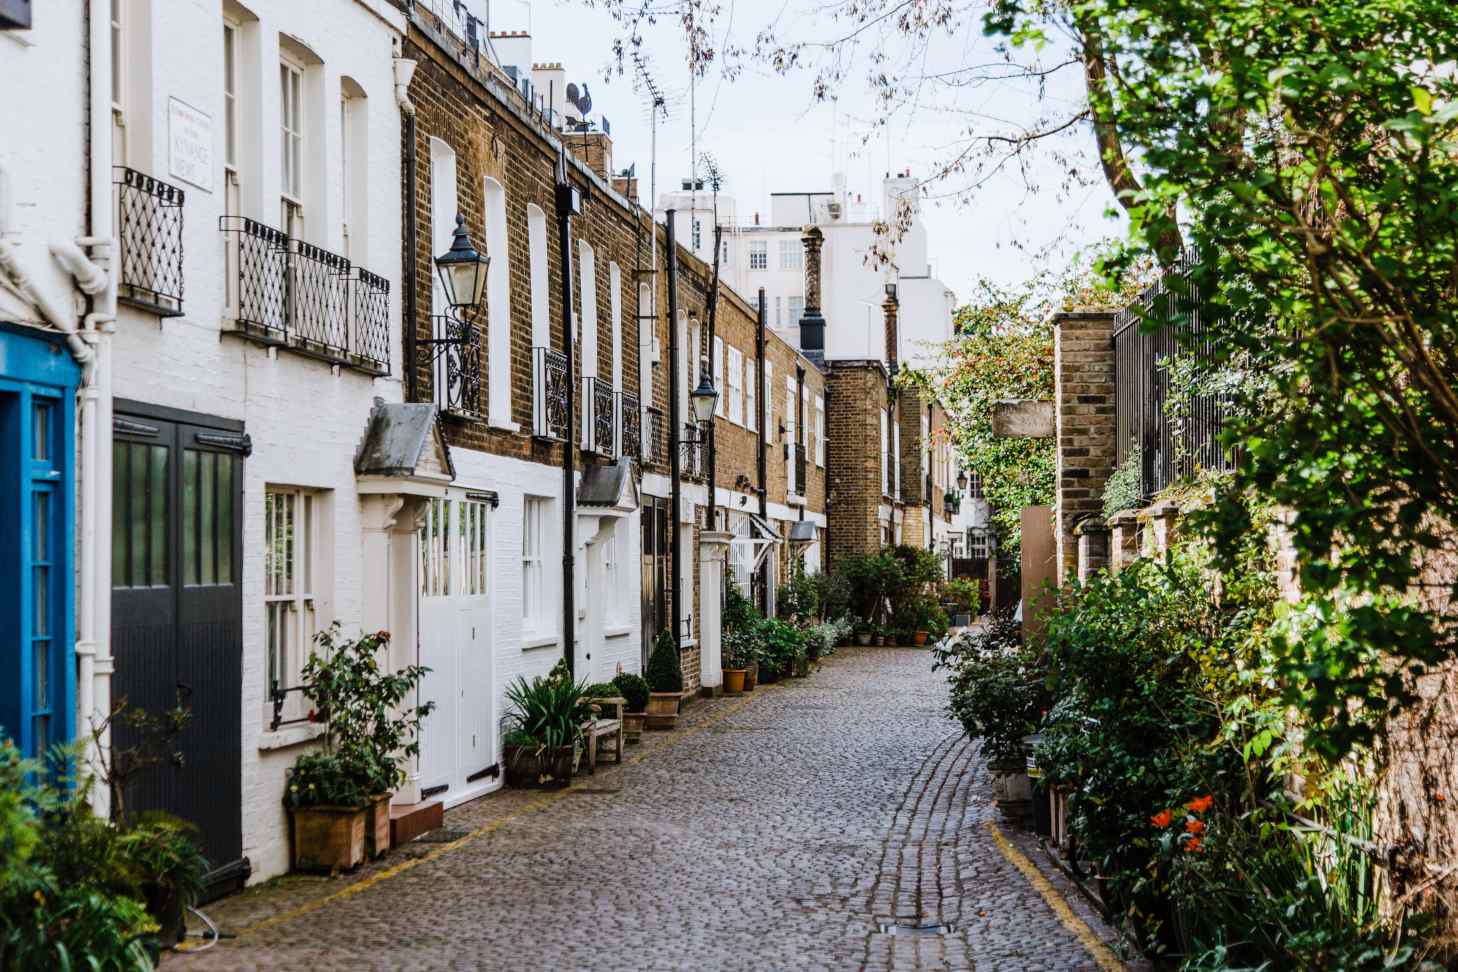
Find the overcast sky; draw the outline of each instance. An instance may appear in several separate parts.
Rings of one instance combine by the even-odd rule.
[[[713,69],[693,90],[692,116],[683,34],[670,14],[645,36],[651,74],[669,102],[669,118],[658,123],[658,191],[675,187],[690,172],[690,131],[697,129],[699,153],[710,152],[719,160],[742,218],[767,210],[770,192],[829,190],[833,171],[845,171],[851,191],[878,201],[882,174],[909,168],[919,178],[966,141],[966,132],[1004,130],[1009,122],[1031,124],[1040,109],[1030,86],[1003,82],[938,94],[928,91],[926,106],[898,117],[894,125],[864,140],[875,103],[864,80],[846,81],[833,104],[815,103],[808,72],[780,77],[752,61],[732,83]],[[1098,175],[1091,134],[1082,126],[1055,144],[1064,155],[1060,162],[1046,151],[1025,174],[1010,165],[976,192],[970,202],[934,198],[924,201],[933,272],[964,298],[979,274],[1012,284],[1043,262],[1066,263],[1071,251],[1122,231],[1104,215],[1112,199]],[[616,28],[608,15],[574,0],[495,0],[491,7],[491,30],[532,29],[534,61],[562,61],[571,80],[590,85],[594,111],[610,120],[616,168],[636,162],[643,203],[649,203],[650,137],[648,97],[631,76],[603,80]],[[845,29],[813,11],[810,0],[726,0],[713,39],[722,45],[727,31],[738,45],[750,47],[757,32],[772,23],[791,39],[823,39]],[[926,74],[998,59],[991,41],[982,36],[979,23],[964,23],[925,52]],[[1044,105],[1078,105],[1082,81],[1075,68],[1053,77]],[[930,185],[930,196],[944,195],[951,186]],[[1087,182],[1068,185],[1070,170]],[[1050,51],[1044,61],[1062,60]]]

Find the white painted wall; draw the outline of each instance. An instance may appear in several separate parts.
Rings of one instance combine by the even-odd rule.
[[[168,98],[176,98],[213,118],[214,179],[212,192],[184,184],[185,316],[166,320],[126,307],[120,312],[115,347],[116,396],[241,420],[253,442],[253,455],[245,461],[243,544],[243,853],[252,861],[254,882],[288,870],[286,819],[281,802],[285,772],[300,752],[296,733],[268,733],[262,563],[264,492],[269,483],[328,489],[325,563],[319,564],[318,619],[358,627],[361,607],[360,503],[354,488],[353,458],[375,396],[400,400],[400,207],[392,204],[371,207],[367,237],[355,232],[350,240],[353,261],[390,281],[391,375],[377,379],[284,351],[270,351],[225,333],[224,238],[217,227],[224,212],[222,2],[179,4],[129,0],[135,29],[149,32],[155,57],[131,65],[151,71],[150,98],[128,109],[128,155],[132,165],[168,180]],[[305,5],[281,0],[252,0],[241,75],[246,80],[241,116],[244,157],[242,213],[278,227],[281,177],[279,54],[281,34],[294,38],[317,57],[315,110],[306,119],[306,168],[333,182],[342,146],[339,104],[342,77],[353,78],[365,96],[368,159],[359,160],[369,199],[396,199],[400,183],[399,112],[393,93],[392,43],[404,22],[380,0]],[[306,200],[305,239],[338,253],[342,249],[341,193],[318,191]],[[69,157],[49,143],[48,156]]]

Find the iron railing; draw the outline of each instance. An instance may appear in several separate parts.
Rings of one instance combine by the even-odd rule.
[[[642,415],[638,396],[624,391],[618,395],[621,426],[621,454],[634,459],[642,459]]]
[[[326,249],[293,238],[265,224],[245,217],[223,216],[219,225],[227,240],[228,296],[234,329],[254,341],[288,348],[335,363],[379,375],[389,372],[389,281]]]
[[[703,478],[703,449],[702,432],[697,423],[687,422],[683,424],[680,436],[681,462],[680,475],[689,478]]]
[[[567,380],[568,362],[565,353],[546,347],[536,347],[534,351],[534,414],[533,431],[537,438],[561,441],[565,439],[568,422],[567,410],[570,406],[570,395]]]
[[[589,451],[612,457],[616,444],[615,394],[610,382],[595,376],[583,378],[583,400],[587,411],[584,417],[584,448]]]
[[[1197,257],[1191,251],[1117,316],[1114,325],[1116,461],[1120,466],[1136,454],[1140,465],[1140,491],[1146,499],[1181,479],[1191,478],[1200,471],[1233,469],[1239,454],[1221,448],[1220,436],[1229,413],[1227,403],[1218,393],[1181,392],[1171,387],[1176,367],[1196,375],[1216,362],[1214,340],[1197,287],[1189,272]],[[1171,400],[1182,393],[1184,401]],[[1175,405],[1179,416],[1170,414]]]
[[[434,360],[434,378],[435,402],[443,411],[460,416],[479,417],[482,413],[482,387],[481,351],[477,328],[470,322],[446,315],[431,315],[434,346],[440,349]]]
[[[648,405],[644,410],[647,422],[649,439],[647,445],[648,449],[645,458],[645,463],[665,468],[669,464],[667,426],[664,414],[660,409]]]
[[[183,217],[185,194],[182,189],[131,168],[114,166],[119,249],[117,299],[164,317],[179,316],[183,313]]]

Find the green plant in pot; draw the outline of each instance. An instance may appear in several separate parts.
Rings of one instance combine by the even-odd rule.
[[[678,645],[671,631],[665,627],[658,634],[648,668],[647,675],[650,691],[647,712],[647,728],[653,730],[664,730],[675,728],[683,692],[683,677]]]
[[[310,720],[324,723],[324,752],[302,755],[291,770],[285,797],[293,825],[295,865],[299,869],[335,871],[355,867],[367,853],[378,856],[390,848],[388,805],[394,790],[403,782],[405,762],[419,754],[420,726],[435,704],[409,705],[428,669],[421,666],[406,666],[391,672],[386,655],[391,637],[387,631],[369,632],[352,639],[343,637],[338,621],[315,637],[315,649],[303,666],[302,675],[312,705]]]
[[[567,784],[575,772],[584,742],[583,725],[591,716],[591,700],[584,695],[586,683],[572,681],[564,661],[560,661],[546,677],[518,678],[505,690],[511,711],[504,741],[507,781],[518,786],[555,786]]]
[[[725,634],[723,640],[723,662],[724,690],[726,694],[738,695],[744,691],[748,667],[755,648],[753,634],[743,629],[736,629]]]
[[[868,621],[862,620],[856,622],[853,627],[854,638],[857,645],[864,647],[870,645],[874,636],[875,625]]]
[[[624,714],[624,731],[627,742],[636,743],[640,740],[646,721],[646,710],[650,695],[650,688],[646,680],[640,675],[632,673],[620,673],[613,679],[613,684],[626,702]]]

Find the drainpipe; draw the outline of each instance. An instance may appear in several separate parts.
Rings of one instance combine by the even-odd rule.
[[[579,209],[576,191],[568,181],[565,149],[560,144],[555,195],[561,277],[561,296],[563,331],[563,349],[566,359],[566,426],[563,446],[563,654],[570,677],[575,677],[576,612],[575,607],[575,485],[574,465],[577,446],[575,436],[576,376],[574,364],[574,329],[571,216]]]
[[[760,287],[758,293],[757,318],[756,322],[757,390],[757,407],[764,409],[769,403],[765,381],[765,369],[764,364],[766,332],[766,288]],[[767,517],[767,479],[766,438],[770,431],[763,412],[757,418],[760,431],[757,437],[757,469],[760,517]],[[774,412],[771,406],[768,412]]]
[[[666,221],[667,271],[667,306],[669,337],[669,435],[671,498],[671,566],[672,634],[677,645],[681,643],[680,629],[683,601],[681,570],[681,478],[679,387],[680,377],[677,366],[678,333],[677,328],[678,297],[677,286],[677,263],[675,229],[676,211],[668,208],[665,212]]]
[[[716,515],[716,442],[715,430],[716,424],[712,415],[706,431],[707,449],[707,477],[708,489],[706,516],[709,530],[718,530]],[[714,250],[713,275],[710,291],[710,299],[708,314],[709,353],[712,355],[716,330],[716,316],[718,296],[722,226],[716,222],[714,233]],[[725,393],[723,389],[718,389],[720,395]]]
[[[398,57],[393,60],[396,102],[404,117],[405,135],[404,183],[405,199],[405,256],[403,261],[404,281],[404,298],[403,325],[405,332],[405,377],[406,401],[415,402],[418,396],[417,382],[418,300],[417,288],[418,230],[416,119],[415,106],[408,96],[408,88],[417,65],[415,60]]]

